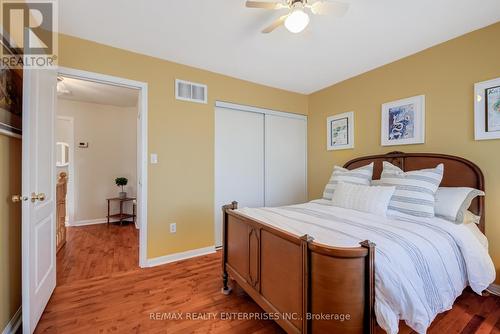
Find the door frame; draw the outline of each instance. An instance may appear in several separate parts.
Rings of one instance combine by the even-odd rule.
[[[138,130],[137,139],[137,213],[136,225],[139,229],[139,266],[142,268],[148,267],[147,260],[147,236],[148,214],[147,210],[148,190],[148,85],[147,83],[99,73],[80,70],[64,67],[58,67],[58,75],[105,84],[135,89],[139,90],[139,101],[138,105],[139,113],[137,125]]]
[[[70,142],[68,143],[69,147],[69,160],[68,171],[71,176],[68,180],[67,191],[68,198],[67,203],[67,210],[68,220],[66,223],[71,226],[74,221],[74,211],[75,195],[74,197],[75,182],[76,176],[75,178],[74,157],[74,118],[69,116],[58,116],[56,111],[56,123],[58,119],[59,120],[67,121],[69,123],[71,135]],[[56,180],[58,179],[58,175],[56,175]],[[57,125],[56,130],[57,132]],[[56,169],[57,172],[57,166]]]

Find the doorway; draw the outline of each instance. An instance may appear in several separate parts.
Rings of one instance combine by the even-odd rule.
[[[138,115],[136,124],[137,184],[137,221],[139,240],[138,262],[141,267],[147,267],[147,136],[148,132],[147,119],[147,84],[139,82],[95,73],[64,68],[52,69],[36,69],[24,70],[22,75],[22,128],[24,129],[22,137],[22,193],[12,197],[12,201],[22,203],[22,311],[23,333],[33,332],[56,286],[56,240],[59,235],[56,231],[56,189],[60,187],[56,178],[56,141],[57,77],[62,76],[102,84],[138,90]],[[71,156],[69,144],[66,152],[60,156]]]
[[[138,262],[134,266],[147,267],[147,261],[147,90],[147,84],[116,77],[61,67],[58,71],[58,100],[62,102],[58,105],[57,125],[67,125],[69,129],[63,133],[73,133],[72,138],[67,139],[69,160],[65,167],[68,174],[74,174],[68,178],[67,226],[89,225],[89,230],[96,229],[100,225],[108,225],[108,215],[114,216],[109,219],[110,225],[117,221],[132,221],[138,230]],[[92,154],[92,143],[81,130],[86,128],[87,134],[94,134],[107,144],[110,152],[100,149]],[[121,189],[114,184],[117,178],[127,179],[127,184],[124,189],[130,201],[119,201]],[[92,110],[94,115],[101,118],[94,119],[90,116],[79,120],[77,116],[86,110]],[[124,128],[114,139],[110,127]],[[96,183],[98,189],[87,184],[87,179]],[[104,120],[105,113],[109,113],[108,122]],[[65,142],[65,140],[56,137],[56,142]],[[124,161],[110,162],[118,158]],[[133,233],[129,231],[129,238],[133,238]],[[56,167],[58,173],[62,167]],[[93,210],[98,213],[88,214]],[[112,164],[116,170],[110,169]],[[86,190],[78,189],[86,186]],[[121,213],[126,216],[117,217]],[[105,179],[97,180],[98,176]],[[112,199],[108,204],[106,199]],[[92,164],[87,164],[93,159]]]

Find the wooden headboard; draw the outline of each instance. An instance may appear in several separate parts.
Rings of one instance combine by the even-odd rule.
[[[373,179],[379,179],[382,169],[382,162],[387,161],[391,163],[405,171],[408,171],[434,167],[440,163],[444,163],[444,177],[441,186],[448,187],[470,187],[484,191],[484,177],[482,172],[478,166],[472,162],[463,158],[455,156],[441,154],[427,153],[414,153],[392,152],[382,155],[375,155],[356,158],[346,163],[344,167],[348,169],[354,169],[368,164],[374,161],[374,166]],[[484,234],[485,228],[485,220],[484,197],[477,197],[471,204],[469,210],[475,214],[481,216],[479,227]]]

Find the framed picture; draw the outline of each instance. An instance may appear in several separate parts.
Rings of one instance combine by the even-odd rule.
[[[337,150],[350,149],[354,148],[354,112],[349,112],[341,114],[334,115],[327,118],[327,150]]]
[[[425,142],[425,96],[422,95],[382,104],[381,143],[382,146],[421,144]]]
[[[7,134],[7,135],[20,138],[22,134],[22,75],[20,70],[16,70],[1,66],[0,69],[0,133]]]
[[[495,79],[475,84],[475,106],[474,110],[475,116],[475,140],[500,139],[500,78]]]

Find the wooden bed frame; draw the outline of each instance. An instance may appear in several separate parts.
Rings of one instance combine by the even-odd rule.
[[[375,288],[375,245],[368,240],[361,242],[359,247],[349,248],[332,247],[314,242],[313,236],[306,235],[299,237],[265,223],[236,212],[238,202],[223,206],[223,258],[222,263],[223,293],[228,294],[232,291],[228,284],[230,278],[261,306],[287,333],[344,333],[374,333],[376,324],[374,312]],[[388,161],[406,171],[433,167],[442,162],[445,166],[442,186],[455,187],[462,186],[484,190],[484,178],[482,172],[474,163],[459,157],[440,154],[391,152],[387,154],[362,157],[350,161],[343,166],[352,169],[374,162],[374,179],[379,179],[382,168],[382,161]],[[481,217],[480,229],[484,232],[484,197],[475,198],[469,210]]]

